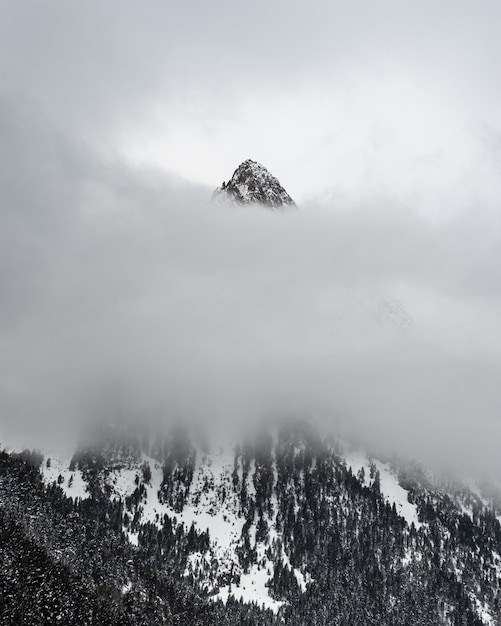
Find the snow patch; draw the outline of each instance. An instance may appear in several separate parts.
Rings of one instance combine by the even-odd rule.
[[[417,506],[408,501],[409,492],[400,485],[397,477],[389,465],[377,460],[371,461],[380,475],[380,491],[388,503],[395,506],[398,514],[405,519],[409,526],[413,523],[416,529],[419,529],[422,525],[418,518]],[[373,483],[374,478],[370,479],[371,467],[371,463],[366,455],[361,450],[355,450],[344,456],[347,467],[351,467],[353,473],[357,475],[363,468],[364,478],[364,482],[369,485]]]
[[[478,616],[482,621],[485,626],[496,626],[496,623],[490,612],[489,608],[487,604],[483,603],[475,596],[471,596],[475,606]]]
[[[284,603],[269,597],[267,584],[271,576],[271,571],[265,567],[253,564],[248,573],[241,575],[239,584],[229,585],[221,588],[219,592],[215,597],[226,603],[229,597],[232,596],[238,600],[241,598],[245,602],[253,603],[260,607],[271,609],[275,614]]]
[[[85,499],[89,497],[87,489],[87,484],[82,475],[79,469],[69,470],[71,458],[61,458],[47,457],[40,468],[43,481],[48,485],[55,483],[61,487],[67,497],[75,499]]]

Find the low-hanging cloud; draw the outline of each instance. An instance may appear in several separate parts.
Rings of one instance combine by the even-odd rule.
[[[419,216],[412,206],[401,207],[389,197],[357,203],[340,198],[335,206],[303,205],[299,211],[276,213],[255,207],[245,209],[209,204],[210,189],[181,182],[160,171],[132,168],[118,159],[108,160],[61,134],[48,133],[5,108],[11,134],[3,131],[2,162],[11,160],[12,168],[3,174],[2,227],[0,231],[0,387],[2,430],[7,436],[54,438],[114,412],[143,419],[193,419],[241,421],[292,414],[322,417],[355,427],[370,440],[424,456],[497,465],[497,451],[488,448],[501,436],[499,383],[501,363],[499,232],[491,215],[479,206],[474,214],[436,223]],[[398,311],[394,320],[386,308]]]

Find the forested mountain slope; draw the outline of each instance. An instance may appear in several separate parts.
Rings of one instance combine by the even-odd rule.
[[[501,623],[501,607],[498,600],[501,571],[501,534],[499,501],[463,485],[439,482],[418,466],[367,457],[366,453],[320,436],[314,428],[299,423],[267,432],[229,448],[215,449],[178,428],[151,443],[132,435],[118,444],[111,440],[79,451],[66,460],[29,453],[2,453],[0,460],[0,546],[4,565],[0,574],[2,624],[236,624],[358,624],[411,625],[462,624],[470,626]]]

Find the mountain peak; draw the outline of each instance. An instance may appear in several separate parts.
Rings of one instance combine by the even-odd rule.
[[[212,200],[224,201],[228,200],[243,205],[257,203],[273,209],[280,209],[290,207],[296,207],[296,204],[277,179],[261,164],[251,159],[247,159],[239,165],[228,182],[215,190],[212,196]]]

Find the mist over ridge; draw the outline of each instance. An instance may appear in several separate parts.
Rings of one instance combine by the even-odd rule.
[[[497,468],[497,453],[489,447],[499,434],[500,397],[497,388],[501,364],[499,318],[499,264],[495,263],[499,236],[488,210],[437,222],[425,219],[414,207],[398,205],[390,196],[369,202],[343,197],[335,204],[302,203],[300,212],[276,215],[264,209],[211,206],[209,189],[171,178],[160,170],[134,168],[116,158],[113,162],[62,137],[55,141],[34,127],[41,157],[31,155],[7,181],[1,234],[1,280],[4,304],[1,317],[1,395],[3,402],[2,430],[52,438],[112,409],[145,418],[174,417],[235,421],[276,414],[324,415],[360,423],[360,431],[400,449],[470,461]],[[413,323],[404,329],[381,312],[381,303],[397,303]],[[14,136],[21,155],[28,154],[31,141]],[[25,186],[24,180],[44,181],[39,185]]]

